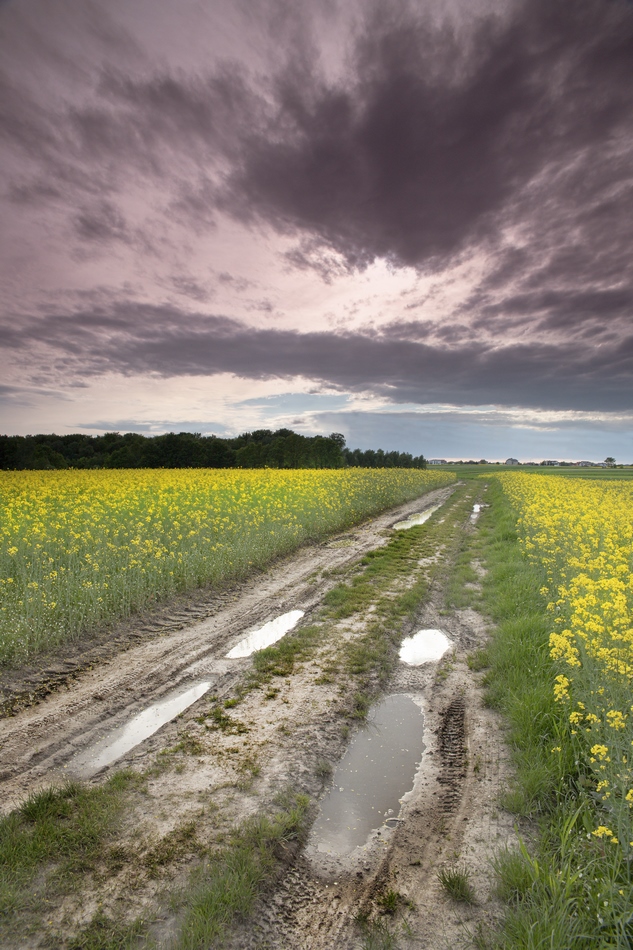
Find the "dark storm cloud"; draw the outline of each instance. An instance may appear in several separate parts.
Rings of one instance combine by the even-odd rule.
[[[248,63],[222,63],[184,73],[131,59],[100,69],[83,102],[52,111],[7,79],[0,93],[3,109],[0,131],[23,160],[7,180],[8,197],[19,208],[65,207],[74,240],[99,252],[107,245],[127,245],[131,252],[166,257],[180,237],[168,237],[173,221],[187,226],[187,237],[211,230],[225,214],[259,230],[263,224],[296,240],[293,250],[282,249],[286,266],[314,270],[329,282],[376,259],[436,272],[471,255],[487,256],[484,275],[456,314],[428,310],[423,299],[418,322],[402,298],[402,316],[389,310],[389,326],[345,334],[252,329],[235,320],[122,302],[0,329],[7,348],[52,347],[54,373],[72,375],[104,372],[182,374],[232,372],[250,379],[304,375],[348,390],[372,391],[399,401],[426,402],[440,400],[602,410],[631,407],[633,281],[630,249],[633,237],[633,11],[625,2],[538,0],[509,3],[491,13],[434,22],[423,5],[396,1],[361,5],[343,68],[334,80],[320,64],[299,4],[270,0],[257,12],[270,44],[279,28],[279,55],[268,75],[256,74]],[[160,207],[145,208],[152,225],[128,227],[125,200],[147,182],[159,187]],[[170,286],[200,302],[206,291],[201,279],[175,276]],[[245,277],[222,272],[216,280],[238,291],[248,287]],[[164,249],[149,242],[164,229]],[[336,4],[327,0],[327,15],[336,18]]]
[[[103,200],[94,205],[83,208],[76,216],[73,223],[78,237],[83,240],[92,242],[129,241],[129,236],[127,226],[124,217],[112,202]]]
[[[512,220],[512,201],[531,182],[544,175],[552,187],[550,214],[560,214],[557,177],[569,165],[580,160],[580,179],[588,172],[612,183],[631,179],[630,138],[633,129],[630,90],[633,79],[633,17],[618,4],[574,4],[535,0],[518,5],[504,17],[490,17],[475,26],[467,39],[447,27],[437,28],[397,4],[382,6],[360,36],[348,84],[333,87],[292,64],[276,81],[276,111],[263,131],[255,130],[243,144],[241,164],[228,178],[223,206],[246,218],[256,212],[281,230],[307,230],[354,265],[378,256],[416,266],[457,253],[469,243],[497,236],[499,225]],[[574,216],[584,226],[602,235],[609,222],[609,208],[583,223],[581,207],[573,201]]]
[[[106,310],[101,308],[40,319],[21,331],[6,335],[6,344],[18,350],[36,344],[51,349],[51,372],[66,376],[84,376],[109,372],[171,376],[210,375],[227,372],[249,379],[308,377],[350,391],[370,391],[398,402],[428,403],[448,400],[472,404],[500,403],[545,408],[600,410],[631,409],[633,400],[629,384],[633,368],[633,336],[589,350],[575,341],[567,344],[519,343],[502,347],[472,341],[447,347],[382,334],[301,333],[291,330],[253,328],[232,319],[131,303]]]
[[[52,181],[78,165],[98,165],[110,184],[128,166],[166,180],[174,193],[174,207],[194,222],[219,208],[247,222],[259,217],[280,231],[305,235],[312,242],[314,261],[301,246],[290,258],[297,266],[325,267],[315,248],[332,248],[352,267],[382,256],[401,264],[428,265],[456,254],[475,242],[496,241],[501,226],[530,211],[526,187],[535,181],[548,192],[551,217],[573,213],[574,224],[603,239],[623,204],[620,197],[595,194],[602,183],[631,182],[630,137],[632,133],[633,19],[629,5],[618,2],[569,3],[565,0],[527,0],[473,21],[461,31],[447,22],[438,26],[413,5],[394,1],[374,6],[353,41],[346,77],[333,84],[323,76],[301,42],[298,55],[284,49],[285,66],[266,81],[251,75],[244,65],[224,64],[205,75],[160,73],[141,79],[113,69],[102,72],[91,107],[72,107],[58,129],[37,105],[14,95],[8,100],[6,130],[32,157],[44,155]],[[14,194],[26,194],[24,182]]]

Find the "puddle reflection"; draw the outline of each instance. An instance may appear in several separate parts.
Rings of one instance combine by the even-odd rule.
[[[261,628],[249,634],[226,654],[226,658],[232,659],[248,657],[253,653],[275,643],[293,628],[304,615],[304,610],[295,610],[284,614],[267,623]]]
[[[411,666],[416,666],[440,659],[448,649],[452,646],[451,642],[443,632],[437,629],[423,629],[413,636],[402,640],[399,655],[401,662]]]
[[[424,749],[423,736],[424,717],[418,704],[408,694],[395,694],[384,699],[371,711],[367,724],[354,737],[333,776],[333,785],[322,802],[319,814],[312,831],[311,842],[321,853],[344,854],[365,843],[371,832],[384,824],[395,825],[403,796],[413,788],[415,773]]]
[[[86,778],[120,758],[154,733],[163,725],[173,719],[205,694],[211,686],[211,682],[207,680],[152,705],[75,759],[72,770]]]
[[[406,519],[393,525],[394,530],[405,530],[425,523],[432,515],[436,511],[442,506],[436,505],[420,513],[412,514]]]

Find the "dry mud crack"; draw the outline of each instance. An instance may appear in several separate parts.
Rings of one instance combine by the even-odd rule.
[[[122,626],[124,649],[63,680],[63,660],[56,661],[48,695],[0,721],[4,808],[8,809],[34,790],[73,775],[82,752],[134,715],[179,688],[202,681],[211,683],[208,694],[90,781],[97,785],[116,769],[131,766],[145,782],[102,862],[90,869],[81,885],[52,906],[46,926],[14,934],[6,947],[62,946],[99,912],[128,921],[140,916],[151,919],[150,934],[159,947],[171,947],[182,912],[169,910],[164,895],[186,884],[191,868],[224,843],[231,828],[273,807],[280,791],[290,788],[311,796],[313,817],[328,784],[328,769],[336,766],[353,736],[356,682],[345,666],[346,650],[359,641],[378,611],[424,576],[429,587],[422,608],[401,629],[405,636],[421,628],[442,629],[454,645],[442,660],[415,667],[395,664],[386,693],[411,695],[423,710],[425,750],[412,787],[391,826],[379,823],[364,845],[344,854],[323,853],[312,839],[281,848],[279,869],[249,920],[224,938],[227,947],[278,950],[368,947],[357,920],[377,933],[382,929],[403,947],[440,948],[467,945],[467,933],[496,916],[488,858],[513,837],[512,818],[498,807],[499,794],[510,774],[499,717],[483,706],[479,677],[468,669],[466,655],[486,642],[487,630],[474,610],[446,610],[444,588],[452,564],[451,543],[459,533],[478,530],[470,518],[472,499],[481,486],[446,487],[382,515],[319,546],[308,547],[204,607],[205,619],[193,623],[184,604],[162,612],[163,633],[157,621]],[[386,589],[376,588],[376,601],[347,616],[323,615],[323,601],[334,586],[356,575],[360,558],[388,542],[393,524],[411,514],[441,504],[429,525],[432,546]],[[316,623],[317,639],[293,666],[244,691],[252,660],[227,660],[225,655],[246,632],[282,613],[297,609],[305,611],[301,627]],[[440,890],[437,869],[457,863],[468,869],[478,897],[475,906],[455,904]],[[364,689],[379,691],[379,676],[364,678]],[[395,894],[388,914],[384,895]],[[19,696],[17,679],[7,688]]]

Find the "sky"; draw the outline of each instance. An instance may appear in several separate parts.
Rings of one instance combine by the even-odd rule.
[[[288,427],[307,435],[343,432],[350,447],[396,449],[430,457],[538,460],[545,458],[633,461],[633,6],[626,0],[116,0],[0,0],[0,432],[11,434],[193,431],[227,436],[251,429]]]

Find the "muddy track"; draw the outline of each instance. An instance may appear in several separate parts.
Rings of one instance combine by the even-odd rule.
[[[445,611],[441,583],[416,619],[417,626],[444,629],[456,647],[446,661],[413,668],[398,665],[388,692],[404,692],[419,699],[424,710],[426,746],[411,795],[405,796],[396,827],[381,826],[364,847],[341,859],[322,854],[311,839],[270,893],[261,901],[254,916],[230,943],[231,950],[353,950],[369,946],[414,947],[426,950],[449,950],[470,945],[468,934],[493,923],[500,910],[495,897],[490,860],[500,847],[515,842],[512,816],[499,808],[499,796],[512,774],[498,714],[484,706],[481,677],[472,673],[465,662],[468,652],[485,644],[488,633],[482,618],[471,609]],[[456,865],[467,870],[478,900],[474,906],[456,903],[443,892],[438,880],[439,868]],[[384,897],[391,892],[399,903],[392,914],[384,912]]]
[[[107,644],[99,643],[79,663],[76,656],[6,677],[3,686],[5,705],[16,714],[0,719],[0,779],[3,784],[3,808],[7,811],[32,790],[62,776],[72,775],[73,756],[144,708],[179,687],[204,679],[212,682],[212,691],[222,695],[243,675],[251,661],[224,659],[226,652],[249,630],[290,609],[302,609],[308,616],[338,578],[322,574],[342,569],[358,560],[365,552],[385,544],[392,524],[410,514],[445,501],[456,488],[449,486],[402,505],[322,544],[304,548],[236,588],[205,600],[193,596],[189,604],[181,599],[148,618],[129,621],[110,634]]]

